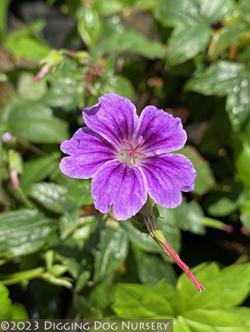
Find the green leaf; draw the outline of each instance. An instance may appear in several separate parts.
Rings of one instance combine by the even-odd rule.
[[[248,189],[250,186],[250,170],[249,166],[250,160],[250,147],[248,144],[244,144],[241,151],[237,157],[236,161],[236,165],[238,173],[238,177],[244,184]]]
[[[34,82],[33,79],[33,75],[27,72],[23,72],[19,77],[18,82],[18,88],[17,86],[19,96],[22,98],[32,100],[39,100],[45,93],[47,89],[46,82],[43,80],[38,81]]]
[[[188,278],[183,274],[179,279],[176,288],[163,282],[161,282],[155,286],[150,285],[130,284],[118,284],[116,290],[113,308],[118,317],[133,319],[134,318],[169,318],[174,320],[174,329],[178,332],[233,332],[241,331],[248,332],[250,324],[249,317],[250,312],[249,308],[240,307],[235,307],[245,299],[250,289],[250,279],[249,274],[250,264],[234,265],[226,268],[221,271],[215,263],[203,264],[193,270],[205,286],[205,290],[202,294],[197,292]]]
[[[209,67],[203,71],[198,71],[188,82],[186,86],[187,89],[206,95],[213,95],[224,96],[232,91],[235,86],[238,86],[239,77],[244,67],[240,64],[228,61],[217,61]]]
[[[163,253],[162,249],[156,243],[151,237],[148,233],[144,233],[136,228],[131,222],[121,223],[121,228],[125,229],[131,242],[136,246],[142,250],[149,253]],[[180,232],[178,228],[173,226],[165,220],[159,220],[158,227],[166,237],[166,238],[178,252],[180,248]]]
[[[22,30],[14,31],[7,36],[4,41],[4,45],[14,56],[34,61],[39,61],[46,57],[49,53],[49,49],[47,45],[43,42],[34,36],[29,29],[25,28]]]
[[[113,92],[126,97],[132,100],[134,100],[135,96],[133,87],[129,80],[121,76],[111,76],[111,77],[105,85],[102,92],[104,94],[112,91]]]
[[[177,319],[174,319],[173,324],[174,331],[181,332],[192,332],[191,328],[188,325],[188,324],[184,318],[180,316],[178,316]]]
[[[218,61],[203,71],[198,71],[191,80],[189,80],[186,86],[187,89],[207,95],[213,95],[224,96],[228,95],[227,100],[226,107],[230,120],[235,130],[240,130],[242,138],[246,137],[250,143],[249,127],[250,127],[249,119],[250,111],[250,76],[244,66],[240,64],[227,61]],[[245,132],[242,132],[243,128]]]
[[[228,12],[231,7],[231,0],[189,0],[185,1],[179,0],[161,0],[159,4],[155,10],[155,16],[160,22],[166,26],[180,25],[187,26],[185,25],[191,26],[203,22],[209,24],[214,21],[222,19]]]
[[[76,62],[65,58],[61,61],[60,57],[63,56],[59,53],[58,55],[53,52],[51,55],[51,61],[57,62],[60,61],[60,65],[55,67],[55,70],[49,72],[47,76],[50,86],[47,92],[43,98],[43,102],[53,107],[59,107],[66,111],[70,111],[74,110],[79,107],[82,107],[84,94],[84,76],[82,72],[82,68],[79,67]]]
[[[242,303],[249,293],[250,289],[250,264],[233,265],[223,269],[224,270],[219,271],[217,265],[206,264],[208,265],[203,264],[203,265],[194,269],[195,274],[205,287],[205,291],[202,293],[197,293],[193,286],[187,279],[185,275],[183,275],[178,279],[177,287],[182,290],[185,297],[186,307],[190,310],[206,308],[207,309],[214,309],[231,308]],[[218,289],[220,294],[218,297]]]
[[[9,131],[14,135],[19,138],[27,140],[34,143],[58,143],[68,137],[67,123],[60,119],[53,116],[51,109],[37,102],[29,101],[25,101],[19,100],[12,104],[8,117],[7,123]]]
[[[203,50],[204,50],[208,42],[210,36],[210,32],[209,28],[200,24],[193,27],[184,27],[176,28],[169,39],[167,60],[170,65],[176,65],[185,62],[185,61],[194,57]]]
[[[212,33],[211,24],[219,20],[223,19],[228,12],[231,6],[231,0],[189,0],[185,1],[179,0],[161,0],[159,4],[155,9],[155,16],[164,26],[174,26],[175,28],[169,40],[169,50],[168,59],[171,64],[176,65],[194,57],[206,48],[211,34]]]
[[[102,29],[101,19],[100,18],[97,11],[96,11],[94,7],[91,7],[86,5],[84,6],[79,6],[77,13],[77,17],[78,29],[81,36],[85,43],[90,47],[92,47],[96,42],[101,33]]]
[[[126,231],[129,238],[132,243],[142,250],[149,253],[160,253],[161,249],[149,235],[138,230],[133,224],[129,222],[124,222],[126,223],[121,223],[121,227]]]
[[[133,319],[133,318],[138,319],[138,317],[143,318],[166,318],[171,317],[174,313],[174,309],[171,304],[173,299],[175,298],[177,304],[179,297],[178,292],[171,286],[163,282],[154,287],[145,285],[133,284],[119,284],[116,288],[115,296],[115,300],[113,308],[117,316],[124,318]]]
[[[125,10],[124,11],[133,9],[134,10],[148,10],[153,8],[158,4],[159,0],[111,0],[107,2],[106,0],[96,0],[94,4],[98,12],[102,15],[111,15],[123,10]]]
[[[206,193],[214,186],[215,182],[215,180],[212,172],[207,161],[199,154],[197,150],[190,146],[187,146],[181,150],[180,153],[184,154],[185,156],[191,160],[197,173],[195,181],[195,187],[194,192],[198,194],[202,195]]]
[[[93,51],[93,53],[101,54],[106,53],[112,54],[113,52],[120,53],[125,52],[129,52],[143,56],[150,59],[160,59],[164,57],[166,53],[165,47],[157,41],[153,41],[148,39],[140,32],[134,29],[128,28],[127,29],[121,28],[120,30],[113,32],[109,34],[96,45]]]
[[[237,203],[229,198],[227,197],[222,197],[212,204],[209,205],[208,210],[208,211],[211,216],[220,217],[226,216],[229,215],[234,212],[237,208]]]
[[[137,268],[139,279],[142,283],[156,285],[159,281],[164,280],[173,284],[175,281],[175,273],[172,266],[168,263],[162,261],[159,256],[146,254],[142,251],[135,248],[134,253],[135,255]]]
[[[8,290],[5,286],[0,283],[0,319],[6,319],[8,317],[11,305],[11,302],[8,296],[9,295]]]
[[[18,210],[13,212],[3,213],[0,216],[0,252],[1,257],[9,259],[9,258],[16,257],[29,254],[35,252],[45,246],[49,241],[54,232],[56,224],[54,220],[46,218],[35,210]]]
[[[250,201],[249,199],[244,202],[244,203],[241,207],[241,212],[240,219],[241,221],[244,225],[245,226],[249,229],[250,229]]]
[[[117,12],[118,12],[126,6],[129,1],[119,0],[111,0],[108,2],[105,0],[96,0],[95,3],[95,7],[99,14],[100,13],[102,15],[111,15]]]
[[[97,220],[94,216],[84,217],[80,217],[80,214],[78,210],[68,213],[66,213],[61,217],[60,222],[60,234],[62,239],[64,240],[71,235],[72,235],[73,239],[74,237],[80,245],[81,247],[85,243],[95,226],[96,226]]]
[[[238,77],[238,81],[232,89],[228,96],[227,101],[226,107],[229,115],[229,117],[233,126],[236,130],[240,131],[240,136],[250,144],[250,134],[249,136],[250,123],[249,119],[250,115],[250,75],[246,72],[243,71]]]
[[[226,310],[216,309],[207,310],[203,309],[198,309],[193,311],[189,311],[183,314],[183,317],[188,321],[191,326],[193,322],[198,322],[202,324],[217,327],[215,328],[230,327],[239,328],[250,327],[250,319],[249,321],[250,313],[250,309],[246,308],[229,309],[227,308]],[[217,330],[220,331],[220,329]]]
[[[95,265],[95,274],[94,278],[95,282],[98,282],[117,270],[121,265],[127,256],[128,250],[128,240],[126,232],[120,227],[117,222],[114,227],[107,225],[103,230],[102,228],[98,251],[96,252]]]
[[[46,178],[50,175],[51,175],[54,170],[58,168],[58,164],[59,152],[54,153],[44,157],[41,157],[24,162],[24,168],[23,173],[20,179],[20,181],[21,187],[25,189],[28,188],[31,183],[38,182],[45,179]]]
[[[215,60],[216,59],[224,52],[230,47],[236,48],[240,46],[242,44],[242,40],[244,40],[250,32],[250,28],[247,23],[243,22],[237,22],[237,24],[233,21],[231,25],[227,25],[223,27],[214,33],[213,37],[209,46],[208,54],[211,60]]]
[[[24,308],[19,304],[12,304],[10,299],[8,290],[4,285],[0,283],[0,318],[1,320],[6,319],[25,319],[29,318]]]
[[[170,209],[164,208],[157,206],[159,216],[157,220],[160,225],[166,224],[173,228],[177,228],[199,234],[204,234],[203,217],[203,212],[199,204],[194,201],[188,203],[184,202],[178,207],[174,209]]]
[[[75,203],[67,196],[67,189],[64,187],[54,183],[49,183],[46,182],[42,183],[37,183],[32,185],[30,191],[30,197],[39,203],[44,207],[54,212],[61,214],[67,211],[72,211],[77,207]]]
[[[89,301],[92,307],[98,310],[99,311],[100,309],[102,316],[106,308],[107,308],[112,304],[114,296],[114,288],[115,286],[114,281],[112,277],[110,277],[99,283],[92,291],[89,297]]]
[[[75,179],[67,177],[64,175],[57,169],[57,171],[51,178],[56,182],[62,185],[67,189],[68,193],[68,197],[76,203],[78,207],[80,207],[84,205],[89,205],[93,204],[93,200],[91,194],[91,182],[88,180],[83,180]]]
[[[4,34],[5,32],[7,16],[8,7],[10,2],[10,0],[4,0],[0,1],[0,40],[3,39]]]

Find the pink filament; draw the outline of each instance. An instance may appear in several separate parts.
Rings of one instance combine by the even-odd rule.
[[[143,145],[143,141],[139,143],[139,144],[135,146],[129,141],[127,142],[128,146],[129,147],[125,147],[120,151],[128,153],[131,159],[133,164],[135,164],[135,159],[137,156],[142,158],[146,155],[140,151],[137,150]]]
[[[164,241],[159,241],[162,246],[162,247],[164,250],[176,263],[186,274],[195,286],[198,291],[201,292],[205,289],[204,288],[200,282],[190,270],[188,266],[184,263],[176,252],[166,240],[163,242]]]

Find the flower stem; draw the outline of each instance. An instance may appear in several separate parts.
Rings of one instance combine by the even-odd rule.
[[[188,266],[183,262],[177,253],[169,243],[168,243],[163,234],[159,229],[156,229],[154,218],[152,216],[150,217],[145,217],[145,224],[147,228],[147,229],[154,240],[161,246],[165,253],[173,259],[179,267],[183,270],[199,292],[203,292],[204,288],[200,282],[190,270]]]

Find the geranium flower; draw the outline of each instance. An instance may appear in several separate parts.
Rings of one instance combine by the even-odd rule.
[[[83,179],[93,178],[92,185],[92,195],[96,208],[103,213],[107,213],[112,209],[116,220],[125,220],[137,214],[146,202],[148,194],[157,204],[167,208],[174,208],[182,203],[182,192],[192,191],[194,187],[195,171],[190,160],[180,154],[172,153],[184,146],[187,138],[180,119],[173,116],[153,106],[148,106],[144,108],[139,118],[136,113],[136,108],[130,100],[113,93],[109,93],[99,98],[98,104],[83,110],[83,118],[87,127],[77,130],[70,140],[65,140],[61,145],[61,150],[69,156],[63,158],[60,164],[61,171],[66,175],[74,178]]]

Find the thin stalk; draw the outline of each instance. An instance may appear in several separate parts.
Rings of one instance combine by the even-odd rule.
[[[146,227],[149,233],[156,242],[161,246],[165,253],[173,259],[179,267],[183,270],[194,285],[199,292],[203,292],[204,288],[201,283],[190,270],[188,266],[183,262],[177,253],[169,243],[168,243],[163,234],[159,229],[156,229],[155,221],[153,217],[151,216],[149,217],[144,217]]]

